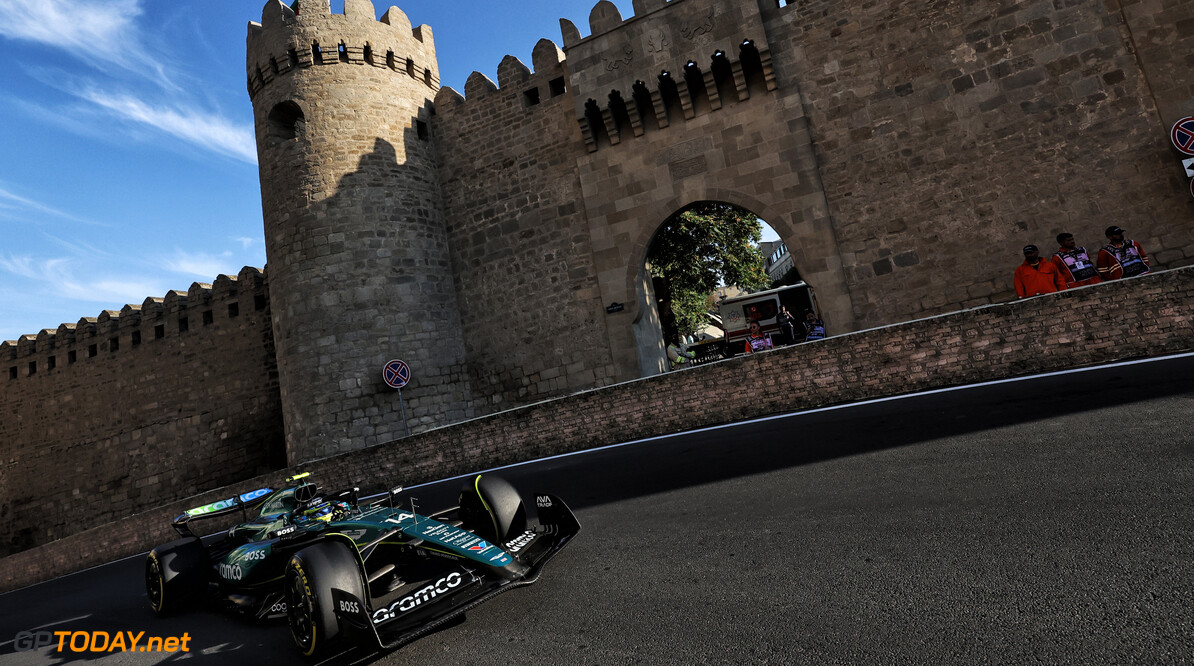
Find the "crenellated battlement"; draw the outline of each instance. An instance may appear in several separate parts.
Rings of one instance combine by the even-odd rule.
[[[279,78],[302,69],[343,64],[373,67],[415,79],[435,91],[440,84],[432,30],[428,25],[413,27],[408,17],[393,5],[378,19],[371,0],[346,0],[343,14],[332,14],[329,0],[299,0],[293,9],[278,0],[269,0],[263,9],[261,23],[248,23],[247,49],[248,91],[251,99]]]
[[[498,66],[497,71],[498,80],[496,84],[484,74],[474,71],[466,81],[464,95],[447,86],[441,88],[435,98],[436,113],[449,113],[469,102],[478,102],[493,93],[501,93],[503,98],[513,95],[522,95],[524,108],[531,110],[545,100],[567,93],[567,86],[564,54],[554,42],[545,38],[538,41],[532,52],[532,70],[514,55],[506,55]]]
[[[25,378],[78,362],[140,346],[144,342],[163,339],[169,334],[181,335],[223,319],[237,318],[244,312],[259,311],[268,308],[268,291],[264,272],[260,269],[245,266],[237,276],[219,275],[213,284],[194,282],[187,291],[171,290],[162,297],[148,297],[140,304],[126,304],[119,310],[101,310],[96,317],[83,317],[74,323],[63,323],[55,329],[42,329],[39,333],[22,335],[18,339],[0,342],[0,362],[8,364],[8,379]]]
[[[585,38],[571,21],[560,19],[564,48],[568,54],[577,118],[587,149],[593,153],[601,144],[616,145],[629,136],[641,136],[651,128],[666,129],[672,122],[691,120],[701,113],[719,111],[724,105],[748,101],[752,94],[777,90],[766,33],[756,3],[728,3],[709,0],[634,0],[635,16],[624,19],[612,1],[600,0],[589,14],[591,34]]]

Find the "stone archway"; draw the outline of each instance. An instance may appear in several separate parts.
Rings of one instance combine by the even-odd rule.
[[[628,326],[621,330],[611,326],[611,351],[632,347],[641,377],[655,374],[665,369],[663,336],[646,266],[648,252],[657,233],[673,216],[700,202],[722,202],[751,211],[770,225],[793,253],[793,261],[800,273],[815,290],[828,322],[840,331],[853,330],[853,312],[837,252],[836,243],[823,224],[818,231],[811,221],[800,219],[781,205],[769,204],[748,194],[723,188],[691,188],[669,199],[634,212],[636,218],[645,221],[622,249],[626,258],[620,293],[633,297],[634,311]],[[615,341],[620,336],[624,341],[620,346]],[[829,255],[821,254],[821,249],[828,250]]]
[[[659,282],[650,275],[647,266],[649,256],[659,240],[660,231],[684,212],[705,204],[725,204],[746,212],[758,219],[762,219],[755,211],[745,206],[727,201],[704,199],[690,202],[674,209],[652,229],[642,248],[635,283],[638,309],[638,315],[632,325],[640,370],[644,377],[666,372],[670,365],[666,357],[666,346],[668,342],[668,324],[669,314],[660,310],[660,302],[668,297],[658,292]],[[638,254],[631,254],[632,259]]]

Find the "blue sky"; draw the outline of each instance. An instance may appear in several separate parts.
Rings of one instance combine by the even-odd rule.
[[[0,307],[0,340],[8,340],[159,295],[265,263],[258,177],[251,108],[245,85],[245,40],[248,21],[259,21],[264,0],[0,0],[0,45],[5,53],[0,73]],[[496,81],[496,67],[507,53],[530,65],[533,46],[543,36],[562,46],[558,18],[569,18],[587,36],[588,16],[595,0],[523,0],[502,2],[407,0],[399,5],[415,25],[426,23],[434,29],[442,82],[463,94],[465,79],[476,69]],[[631,0],[614,0],[624,16],[632,15]],[[343,0],[332,0],[333,11],[343,12]],[[375,2],[379,16],[392,3]]]

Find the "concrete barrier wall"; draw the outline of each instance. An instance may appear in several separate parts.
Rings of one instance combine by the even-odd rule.
[[[9,590],[146,550],[174,537],[168,521],[184,509],[262,486],[278,484],[286,475],[309,470],[325,486],[356,484],[365,490],[401,483],[409,485],[531,459],[773,414],[957,385],[1194,350],[1194,268],[1183,268],[1123,281],[937,316],[904,324],[863,331],[581,393],[504,412],[259,477],[105,525],[0,560],[0,590]]]

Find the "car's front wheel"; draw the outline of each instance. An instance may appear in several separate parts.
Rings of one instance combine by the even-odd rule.
[[[332,590],[337,589],[356,600],[363,599],[364,594],[359,571],[355,559],[347,546],[339,541],[326,541],[303,549],[293,555],[287,565],[285,576],[285,588],[289,629],[294,643],[304,655],[311,657],[323,654],[340,633],[339,621],[336,615]],[[352,605],[360,613],[360,602]]]

